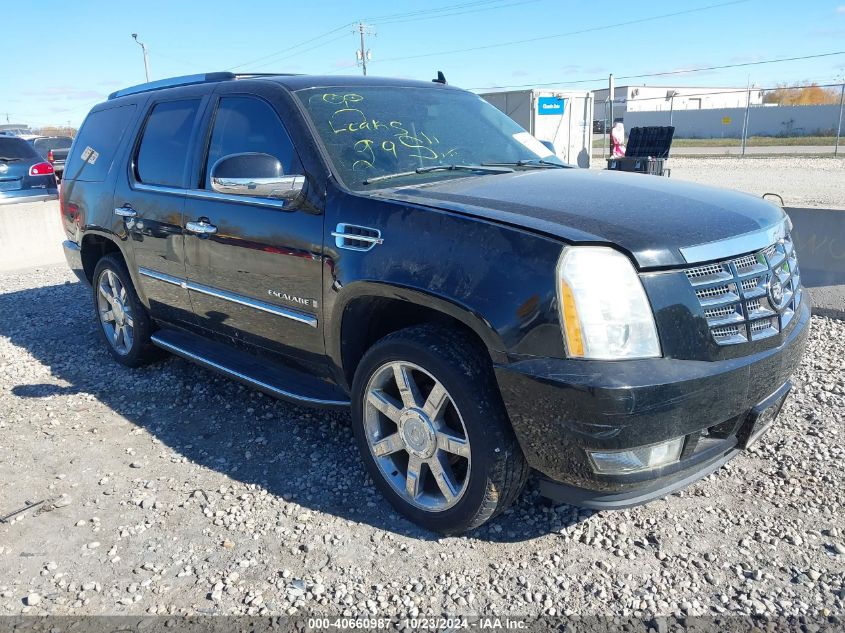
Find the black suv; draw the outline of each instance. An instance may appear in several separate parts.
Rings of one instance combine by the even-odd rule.
[[[102,337],[116,361],[131,367],[150,361],[159,347],[284,399],[315,406],[351,408],[354,431],[366,469],[386,497],[406,516],[431,529],[453,534],[478,526],[513,502],[533,470],[543,495],[592,508],[628,507],[668,494],[717,469],[755,439],[778,414],[805,345],[811,313],[801,289],[788,219],[781,209],[751,196],[647,176],[572,169],[502,113],[475,95],[444,84],[363,77],[263,76],[216,73],[163,81],[118,91],[90,112],[68,156],[61,202],[67,259],[80,278],[90,283]]]

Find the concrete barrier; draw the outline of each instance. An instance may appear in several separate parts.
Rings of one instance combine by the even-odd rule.
[[[845,209],[830,209],[786,207],[785,210],[793,222],[793,237],[798,255],[803,285],[810,291],[815,313],[845,319]]]
[[[803,284],[810,291],[814,312],[845,319],[845,210],[787,207],[786,210],[793,222],[793,234],[799,258]],[[58,200],[0,205],[0,272],[65,263],[61,242],[66,238],[60,225]]]
[[[37,202],[24,202],[0,205],[0,272],[63,263],[65,260],[61,244],[65,236],[60,224],[59,213],[59,205],[57,200]]]

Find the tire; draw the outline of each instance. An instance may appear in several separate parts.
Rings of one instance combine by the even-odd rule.
[[[139,367],[156,359],[157,351],[150,341],[152,326],[148,313],[138,297],[124,261],[118,256],[111,254],[101,258],[95,268],[92,287],[94,308],[98,323],[98,330],[112,357],[119,363],[128,367]],[[113,300],[116,292],[118,297],[117,306],[105,295],[110,295]],[[115,333],[120,329],[127,335],[115,337]]]
[[[353,429],[366,470],[380,491],[400,513],[424,528],[446,534],[459,534],[477,527],[507,508],[519,496],[530,471],[515,437],[485,351],[461,331],[427,324],[401,330],[384,337],[366,352],[356,371],[353,383]],[[399,381],[411,386],[400,391]]]

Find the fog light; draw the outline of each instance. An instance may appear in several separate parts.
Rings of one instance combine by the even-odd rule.
[[[589,452],[593,467],[597,473],[608,474],[622,474],[657,468],[675,462],[679,460],[685,437],[680,437],[667,442],[634,448],[629,450],[615,451]]]

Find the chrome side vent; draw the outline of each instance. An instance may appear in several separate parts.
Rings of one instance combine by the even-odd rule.
[[[336,246],[347,250],[362,251],[370,251],[375,245],[383,243],[380,230],[362,226],[339,223],[331,234],[335,239]]]

